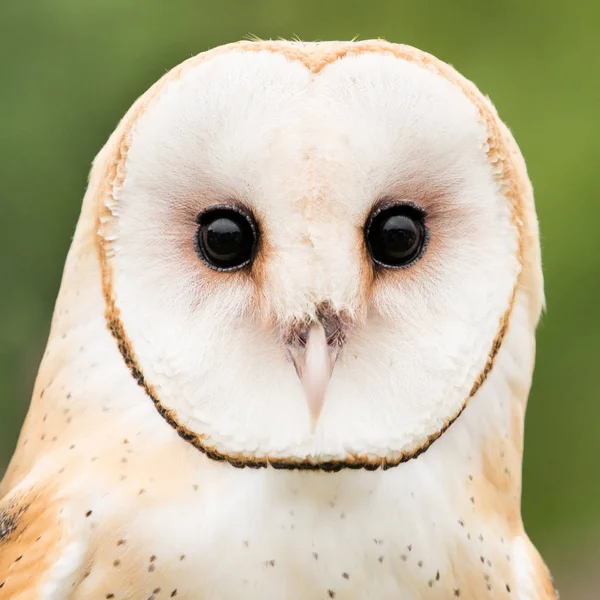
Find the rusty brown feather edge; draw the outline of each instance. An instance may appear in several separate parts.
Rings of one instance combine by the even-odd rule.
[[[152,401],[161,417],[173,428],[182,439],[192,445],[212,460],[228,463],[237,468],[264,468],[269,466],[279,469],[336,472],[343,469],[386,470],[415,458],[427,451],[459,417],[488,376],[507,332],[518,285],[517,277],[508,308],[500,319],[498,331],[493,341],[484,367],[477,377],[468,396],[456,414],[439,429],[413,450],[407,451],[395,459],[375,458],[353,455],[350,459],[313,462],[308,459],[281,459],[268,457],[258,458],[252,455],[227,455],[204,443],[204,436],[194,432],[178,421],[176,413],[162,404],[153,386],[146,380],[126,333],[112,291],[112,275],[104,249],[104,241],[100,239],[98,247],[102,276],[102,286],[106,304],[105,315],[108,329],[116,341],[120,352],[132,376]],[[501,143],[502,135],[482,97],[473,84],[436,58],[416,49],[390,44],[379,40],[375,42],[364,42],[315,59],[296,51],[287,52],[269,42],[249,42],[218,49],[215,55],[237,47],[247,51],[269,51],[283,53],[288,59],[302,61],[313,73],[317,73],[327,65],[344,56],[366,52],[388,53],[434,71],[459,87],[478,110],[489,131],[488,142],[488,156],[491,164],[498,162],[502,164],[500,180],[510,188],[504,194],[510,201],[513,222],[518,232],[518,258],[522,264],[523,244],[522,220],[520,216],[522,208],[519,204],[519,196],[512,163],[506,151],[506,145]],[[122,172],[128,149],[128,136],[135,121],[165,85],[169,76],[155,85],[146,102],[142,101],[135,107],[122,135],[114,162],[109,161],[104,183],[111,189]],[[171,77],[176,78],[181,76],[185,62],[172,72]],[[188,61],[203,60],[202,55]]]

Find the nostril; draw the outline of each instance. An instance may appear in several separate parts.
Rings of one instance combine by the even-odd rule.
[[[345,329],[342,316],[327,303],[319,307],[318,312],[318,319],[324,330],[327,342],[329,346],[341,346],[345,341]]]
[[[341,333],[341,324],[339,318],[328,318],[326,319],[321,319],[321,323],[324,329],[327,342],[330,346],[338,343]]]
[[[307,344],[311,330],[316,326],[322,328],[328,346],[332,348],[344,345],[346,338],[346,333],[347,325],[343,316],[334,310],[328,305],[318,306],[316,318],[307,316],[303,319],[296,319],[289,325],[284,335],[285,340],[287,345],[304,348]]]
[[[289,346],[304,348],[307,344],[311,327],[314,323],[306,318],[304,319],[294,319],[288,326],[285,331],[284,335],[285,343]]]
[[[343,334],[340,322],[339,321],[335,322],[331,320],[324,321],[320,319],[318,322],[324,330],[326,341],[329,346],[340,345],[343,341]],[[302,346],[306,346],[311,328],[316,325],[313,323],[309,325],[303,325],[294,329],[293,337],[296,344]]]
[[[295,330],[295,334],[298,342],[301,346],[306,346],[308,339],[310,329],[310,325],[302,325]]]
[[[333,339],[337,334],[340,328],[340,319],[330,302],[326,301],[317,305],[316,310],[316,316],[317,320],[323,328],[327,342],[330,344]]]

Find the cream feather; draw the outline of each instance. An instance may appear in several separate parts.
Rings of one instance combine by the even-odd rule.
[[[532,193],[520,151],[488,100],[449,66],[418,50],[381,41],[320,43],[245,41],[211,50],[175,68],[134,104],[96,160],[69,256],[29,414],[0,494],[0,599],[154,598],[217,599],[245,598],[326,599],[556,598],[547,569],[525,534],[520,514],[523,421],[534,361],[534,334],[543,302],[538,233]],[[323,302],[351,321],[313,434],[301,384],[282,343],[282,326],[316,314]],[[197,257],[193,245],[197,214],[209,206],[233,201],[249,205],[261,228],[261,244],[250,275],[212,272]],[[423,258],[407,270],[375,273],[366,252],[362,230],[375,202],[388,197],[412,201],[425,209],[431,238]]]

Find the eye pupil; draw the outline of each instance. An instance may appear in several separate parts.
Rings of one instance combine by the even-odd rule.
[[[381,266],[390,267],[403,267],[410,266],[415,260],[419,258],[424,246],[426,232],[421,212],[408,205],[397,205],[377,212],[370,220],[366,230],[367,245],[374,261]]]
[[[385,249],[389,255],[401,260],[412,253],[418,240],[418,231],[415,222],[411,219],[403,215],[395,215],[384,221],[381,225],[379,234],[381,238],[381,244]]]
[[[254,224],[250,217],[231,209],[214,209],[200,216],[200,226],[197,233],[197,251],[204,262],[210,267],[217,270],[236,270],[248,265],[253,256],[256,239]]]
[[[228,262],[235,260],[241,249],[244,243],[244,237],[241,228],[238,223],[226,218],[219,218],[214,221],[202,229],[203,242],[208,254],[213,258],[219,261]]]

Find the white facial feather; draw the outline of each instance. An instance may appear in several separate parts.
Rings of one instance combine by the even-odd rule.
[[[556,599],[549,573],[523,529],[520,512],[523,422],[535,351],[534,332],[543,302],[539,241],[532,191],[517,144],[485,98],[448,66],[419,50],[381,42],[304,44],[283,42],[234,43],[191,59],[167,75],[132,107],[96,160],[66,266],[49,339],[18,448],[0,488],[0,598],[44,597],[56,599],[176,597],[181,599],[284,598],[477,599],[485,598]],[[234,202],[247,206],[261,231],[253,267],[234,273],[213,272],[195,253],[196,218],[206,207]],[[404,271],[373,267],[363,229],[378,202],[408,200],[423,208],[430,236],[424,257]],[[314,433],[307,399],[313,384],[321,385],[331,359],[337,358]],[[345,329],[336,346],[328,343],[326,323]],[[319,335],[301,343],[305,316]],[[277,466],[297,469],[235,469],[239,466]],[[303,368],[318,375],[306,381]]]
[[[509,313],[520,270],[518,230],[510,201],[489,155],[490,132],[477,107],[457,84],[422,66],[392,55],[369,53],[342,57],[314,75],[300,62],[272,52],[237,52],[233,50],[189,68],[163,88],[132,126],[120,184],[106,201],[114,216],[103,228],[114,278],[113,297],[144,377],[177,421],[202,439],[204,445],[224,455],[312,462],[343,461],[354,455],[396,462],[427,444],[459,414],[488,364]],[[312,434],[303,390],[274,324],[313,313],[322,301],[356,318],[333,374],[316,431]],[[196,215],[207,207],[234,201],[243,203],[256,215],[262,239],[253,276],[212,273],[192,252]],[[386,198],[415,202],[426,211],[431,240],[424,257],[410,269],[373,274],[363,239],[363,228],[376,202]]]

